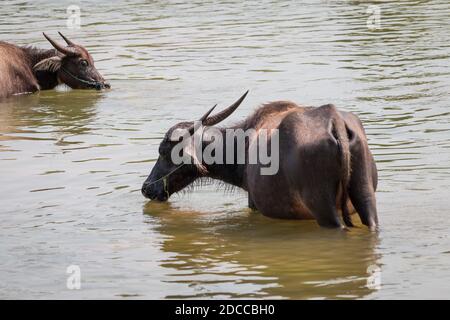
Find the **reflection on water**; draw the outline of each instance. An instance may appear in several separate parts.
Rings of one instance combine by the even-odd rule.
[[[166,298],[240,298],[244,297],[261,298],[357,298],[364,297],[372,291],[368,285],[368,267],[377,265],[375,250],[377,236],[360,229],[349,233],[333,230],[320,229],[312,222],[306,222],[299,225],[291,222],[273,220],[247,210],[232,211],[222,214],[211,214],[192,211],[183,211],[175,209],[169,204],[148,203],[143,212],[150,217],[148,223],[157,225],[156,229],[165,239],[160,249],[171,254],[168,258],[161,260],[161,265],[169,269],[167,281],[179,284],[179,292],[167,294]]]
[[[39,139],[38,135],[42,135],[42,139],[52,139],[48,133],[57,133],[53,139],[59,140],[65,135],[71,134],[75,135],[89,132],[89,122],[95,115],[95,105],[101,97],[101,93],[96,93],[80,90],[72,90],[74,91],[58,92],[45,91],[38,94],[26,95],[8,98],[1,102],[0,116],[1,120],[1,133],[0,140],[25,139]],[[47,130],[50,126],[54,129],[51,131]]]
[[[172,297],[381,298],[442,298],[450,295],[450,226],[448,217],[450,178],[450,46],[450,3],[444,0],[426,1],[376,1],[381,8],[381,29],[367,29],[367,2],[312,0],[299,4],[295,1],[203,1],[198,3],[153,1],[84,1],[81,5],[81,30],[67,30],[64,7],[73,1],[10,1],[3,1],[0,11],[0,40],[50,48],[41,31],[54,35],[58,30],[87,47],[95,59],[97,68],[113,86],[107,91],[52,90],[0,101],[0,298],[161,298]],[[377,236],[362,228],[345,233],[319,229],[313,222],[271,220],[247,211],[247,196],[238,190],[230,193],[211,186],[173,197],[169,204],[148,203],[140,194],[140,188],[155,162],[161,137],[174,122],[196,119],[213,105],[226,106],[249,88],[251,94],[226,124],[242,119],[260,103],[281,99],[312,105],[331,103],[357,114],[363,121],[379,170],[378,206],[381,229]],[[82,273],[82,290],[66,290],[66,268],[73,263],[80,266]],[[367,286],[368,266],[381,266],[381,285],[378,291]]]

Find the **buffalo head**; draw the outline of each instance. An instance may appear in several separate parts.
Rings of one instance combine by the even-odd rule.
[[[46,71],[56,73],[59,80],[74,89],[99,89],[110,88],[110,86],[105,80],[94,66],[94,60],[87,50],[82,46],[74,43],[59,32],[60,36],[64,39],[68,46],[63,46],[53,40],[44,33],[43,34],[44,36],[58,52],[57,55],[43,60],[34,65],[33,70],[36,71]]]
[[[207,176],[208,172],[206,166],[199,161],[196,155],[196,147],[194,141],[194,136],[198,134],[198,140],[202,142],[202,138],[203,126],[212,126],[224,120],[235,111],[247,95],[248,91],[233,104],[217,114],[210,116],[211,113],[216,106],[207,111],[197,122],[181,122],[172,127],[168,130],[159,146],[159,157],[150,174],[142,186],[142,194],[146,197],[153,200],[166,201],[173,194],[183,189],[193,182],[198,178]]]

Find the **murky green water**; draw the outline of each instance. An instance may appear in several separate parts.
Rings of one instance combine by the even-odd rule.
[[[0,40],[49,47],[40,33],[45,30],[55,38],[57,29],[88,47],[99,69],[114,87],[106,92],[56,90],[0,102],[0,298],[269,298],[450,298],[450,90],[450,4],[446,1],[381,1],[381,29],[372,31],[367,28],[367,1],[294,1],[204,1],[192,2],[158,1],[80,1],[82,29],[67,31],[65,7],[73,1],[3,1],[0,10]],[[330,103],[358,114],[364,123],[379,169],[380,181],[377,195],[381,228],[378,236],[362,228],[345,233],[321,229],[313,222],[272,220],[247,210],[245,193],[217,191],[215,186],[201,188],[193,193],[177,196],[167,204],[149,203],[140,195],[140,187],[156,160],[158,143],[167,128],[178,121],[195,119],[216,102],[225,107],[249,88],[250,95],[228,123],[242,119],[261,103],[284,98],[310,105]],[[66,268],[73,264],[81,267],[81,290],[66,289]],[[379,287],[370,285],[372,268],[380,268]]]

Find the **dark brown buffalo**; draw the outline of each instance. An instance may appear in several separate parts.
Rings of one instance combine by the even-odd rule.
[[[142,192],[145,197],[165,201],[172,194],[181,190],[199,178],[205,177],[217,179],[248,191],[249,206],[270,217],[292,219],[316,219],[319,225],[327,227],[342,227],[339,211],[346,226],[353,226],[349,213],[357,212],[363,224],[374,230],[378,223],[375,195],[377,184],[377,169],[372,155],[369,149],[364,129],[358,117],[350,112],[339,111],[331,104],[315,108],[298,106],[294,103],[281,101],[264,105],[245,120],[232,128],[250,129],[279,129],[279,171],[274,175],[260,175],[261,164],[212,164],[200,163],[177,165],[172,162],[171,151],[178,142],[170,139],[175,129],[187,129],[192,136],[200,132],[203,150],[212,141],[208,137],[208,130],[229,116],[245,98],[246,94],[235,103],[216,115],[209,116],[212,110],[208,111],[201,119],[203,126],[201,131],[192,127],[192,122],[182,122],[169,129],[159,148],[159,157],[149,176],[143,185]],[[183,152],[191,154],[191,145],[187,144]],[[224,128],[218,128],[222,134],[222,139],[227,139]],[[246,145],[247,153],[251,142]]]
[[[32,47],[21,47],[4,42],[0,42],[0,98],[18,94],[31,93],[41,90],[51,89],[55,87],[60,83],[65,83],[70,87],[76,89],[84,89],[93,88],[97,90],[110,87],[94,66],[94,61],[92,57],[85,48],[72,42],[60,33],[61,37],[65,40],[68,46],[63,46],[51,39],[44,33],[45,38],[50,42],[55,49],[45,50]]]

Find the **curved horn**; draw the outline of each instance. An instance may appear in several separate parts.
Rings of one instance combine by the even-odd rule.
[[[63,35],[61,32],[58,32],[58,33],[64,40],[67,44],[67,45],[71,46],[75,46],[75,43],[74,43]]]
[[[49,37],[43,32],[44,37],[50,42],[55,49],[64,54],[69,56],[72,55],[72,56],[77,54],[77,52],[72,48],[66,48],[62,46],[53,40]]]
[[[205,125],[211,126],[219,123],[224,120],[232,114],[239,106],[248,94],[249,90],[246,90],[248,91],[244,93],[244,95],[239,98],[236,102],[227,108],[217,114],[210,117],[206,119],[203,123]]]
[[[217,105],[217,104],[215,105],[204,114],[198,121],[201,121],[202,123],[203,125],[203,123],[208,117],[215,108]]]
[[[203,124],[204,122],[215,108],[218,105],[216,104],[203,115],[198,121],[199,121]],[[188,130],[191,136],[195,131],[195,124],[193,124]]]

